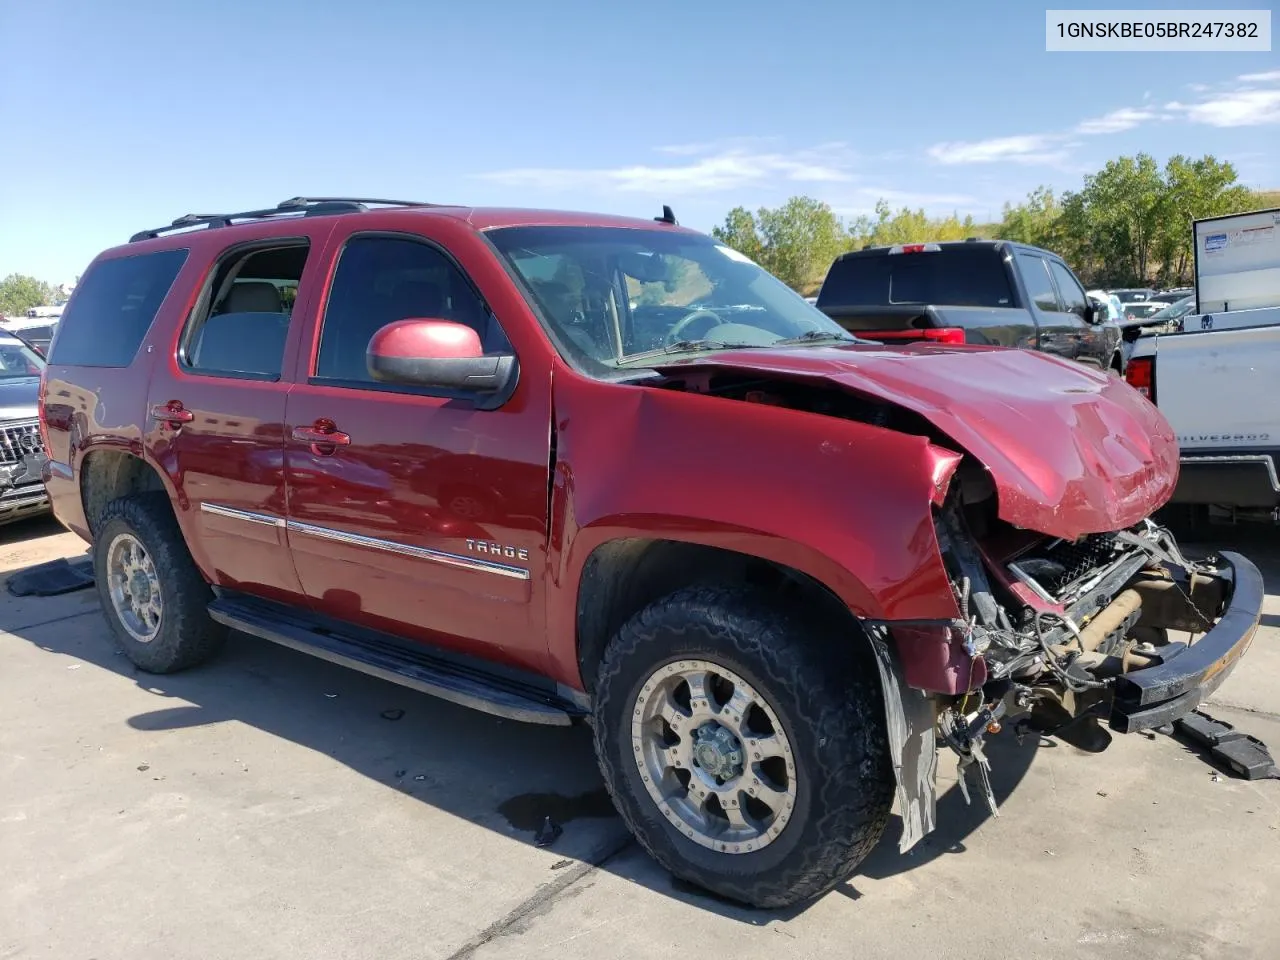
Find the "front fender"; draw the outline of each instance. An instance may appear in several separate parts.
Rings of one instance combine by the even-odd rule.
[[[931,509],[961,457],[924,439],[861,423],[782,408],[660,388],[602,383],[570,374],[557,378],[553,389],[557,454],[553,481],[549,573],[553,581],[548,610],[553,663],[573,664],[577,591],[588,556],[604,542],[622,538],[653,538],[693,542],[753,555],[794,568],[823,583],[859,617],[872,620],[951,619],[959,614],[938,549]]]

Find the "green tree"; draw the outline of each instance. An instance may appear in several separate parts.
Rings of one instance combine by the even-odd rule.
[[[762,243],[755,217],[745,208],[740,206],[732,209],[726,216],[724,224],[713,228],[712,233],[714,238],[759,263],[762,255]]]
[[[990,230],[1000,237],[1044,247],[1062,255],[1089,286],[1109,286],[1188,282],[1192,271],[1191,223],[1197,219],[1277,205],[1274,196],[1251,192],[1238,183],[1235,168],[1208,155],[1196,160],[1176,155],[1161,168],[1149,154],[1115,158],[1096,173],[1085,177],[1081,189],[1057,195],[1049,186],[1040,186],[1018,204],[1005,204],[1000,223],[979,226],[968,216],[929,217],[923,209],[894,209],[882,199],[872,212],[843,225],[828,205],[810,197],[793,197],[782,207],[751,212],[743,207],[735,207],[712,233],[800,291],[813,290],[839,252],[860,246],[963,239]]]
[[[999,238],[1051,249],[1058,245],[1062,207],[1051,188],[1042,185],[1031,192],[1023,202],[1015,205],[1006,203],[1003,208],[1001,221],[996,229]]]
[[[1076,250],[1063,251],[1075,259],[1089,258],[1094,268],[1111,283],[1135,284],[1145,282],[1151,264],[1154,247],[1160,235],[1164,183],[1160,168],[1149,154],[1141,153],[1133,157],[1123,157],[1110,161],[1096,174],[1086,176],[1081,191],[1064,195],[1064,224]]]
[[[778,208],[760,208],[754,215],[740,206],[730,211],[723,224],[712,230],[714,238],[747,256],[796,290],[810,290],[820,283],[831,263],[848,245],[844,224],[827,203],[797,195]]]
[[[865,216],[854,220],[849,229],[849,245],[853,247],[868,245],[890,245],[904,243],[962,240],[975,234],[977,227],[972,218],[967,216],[962,220],[955,214],[940,218],[931,218],[921,209],[911,210],[905,206],[894,213],[887,201],[880,199],[874,208],[875,220]]]
[[[1256,205],[1256,197],[1237,183],[1235,168],[1208,155],[1196,160],[1176,155],[1161,169],[1148,154],[1111,160],[1099,173],[1086,177],[1081,191],[1064,194],[1054,249],[1068,259],[1083,278],[1099,285],[1139,285],[1151,282],[1182,283],[1191,280],[1191,223],[1196,219],[1246,210]]]
[[[1209,156],[1194,160],[1177,154],[1167,162],[1164,169],[1164,189],[1160,210],[1160,231],[1156,241],[1156,253],[1159,264],[1158,279],[1163,283],[1180,284],[1190,281],[1192,266],[1192,224],[1194,220],[1245,211],[1255,206],[1255,196],[1251,191],[1236,182],[1237,176],[1233,166]]]
[[[844,226],[828,204],[808,197],[793,197],[780,208],[760,210],[758,215],[763,247],[761,265],[795,290],[808,290],[821,282],[832,262],[848,246]]]
[[[52,303],[53,291],[49,285],[32,277],[15,273],[10,275],[0,282],[0,314],[7,316],[24,315],[29,308]]]

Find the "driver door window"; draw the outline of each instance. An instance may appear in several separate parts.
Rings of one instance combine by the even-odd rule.
[[[366,364],[366,349],[374,334],[386,324],[409,318],[444,319],[475,328],[486,354],[510,353],[512,348],[496,319],[455,264],[436,247],[418,240],[381,236],[352,237],[340,255],[324,315],[314,379],[361,385],[374,384]]]
[[[1073,276],[1062,264],[1051,260],[1048,265],[1056,281],[1065,311],[1083,317],[1087,303],[1085,291]]]

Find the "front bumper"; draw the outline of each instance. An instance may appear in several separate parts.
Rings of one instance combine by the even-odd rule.
[[[1223,566],[1220,572],[1229,581],[1230,593],[1218,623],[1187,649],[1163,664],[1131,672],[1117,678],[1109,725],[1118,732],[1128,733],[1159,727],[1186,715],[1218,689],[1247,650],[1259,625],[1265,593],[1262,575],[1254,564],[1242,555],[1225,551],[1220,554]]]
[[[11,488],[0,494],[0,525],[49,512],[50,504],[46,490],[42,484],[36,483]]]
[[[1272,508],[1280,505],[1280,476],[1273,451],[1212,455],[1183,455],[1180,460],[1179,479],[1170,503],[1209,504],[1226,506]]]

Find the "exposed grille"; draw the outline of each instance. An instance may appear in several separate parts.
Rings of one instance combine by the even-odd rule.
[[[1102,533],[1089,536],[1077,543],[1062,543],[1048,553],[1048,558],[1065,568],[1064,573],[1045,584],[1055,594],[1109,562],[1114,556],[1116,537],[1114,533]]]
[[[33,420],[28,422],[11,423],[0,426],[0,464],[14,464],[23,462],[27,456],[43,453],[43,445],[40,434],[38,421]]]
[[[1033,578],[1040,587],[1054,598],[1059,598],[1075,583],[1092,574],[1116,558],[1117,536],[1113,533],[1101,533],[1088,536],[1076,543],[1060,541],[1047,548],[1039,548],[1019,558],[1015,566],[1024,574]]]

